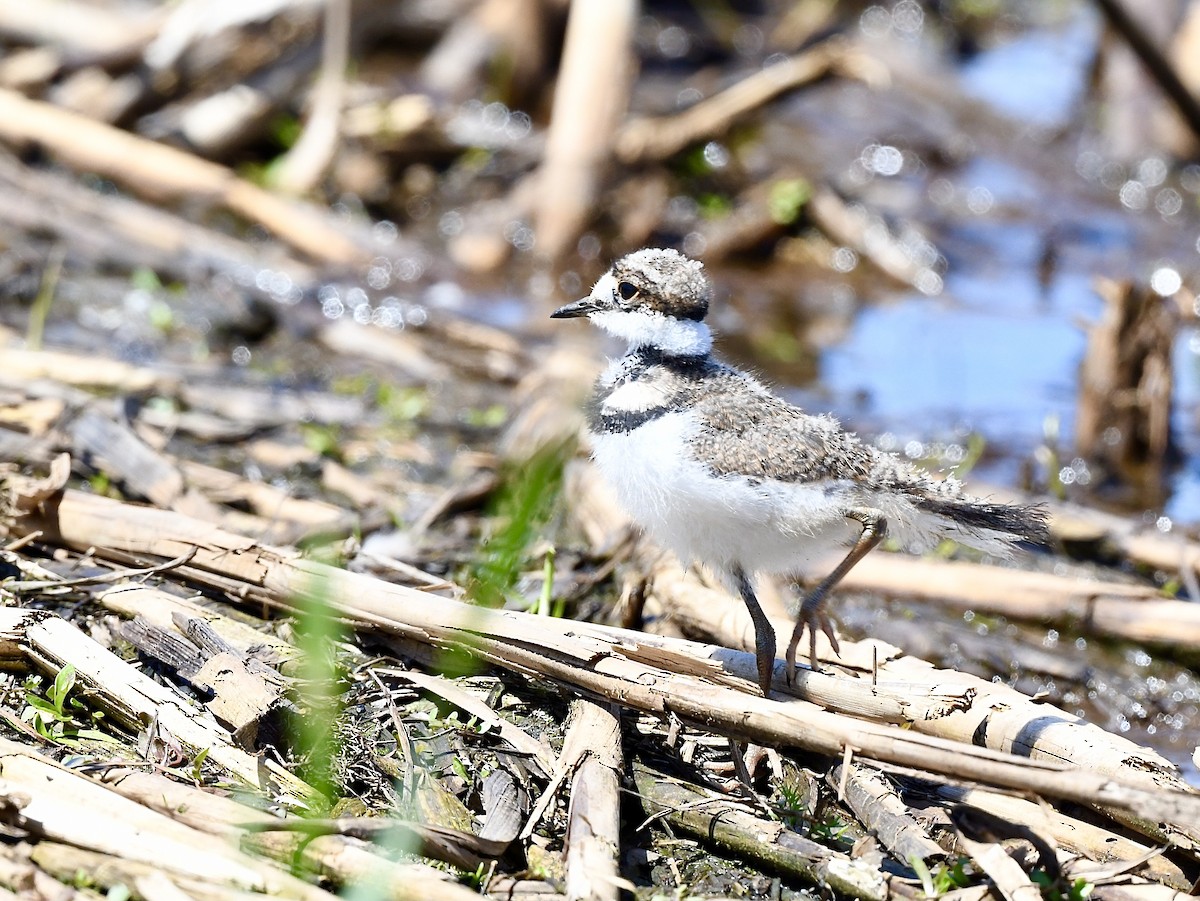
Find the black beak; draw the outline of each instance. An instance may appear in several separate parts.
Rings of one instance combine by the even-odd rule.
[[[587,297],[580,300],[570,303],[559,308],[552,313],[550,318],[560,319],[565,318],[575,318],[585,316],[600,309],[599,305],[591,297]]]

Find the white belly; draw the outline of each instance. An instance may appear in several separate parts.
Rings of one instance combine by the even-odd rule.
[[[849,546],[861,532],[861,526],[843,515],[848,503],[847,486],[835,482],[804,484],[753,481],[741,476],[714,477],[687,453],[687,441],[698,426],[688,413],[668,413],[627,433],[592,435],[593,457],[620,504],[654,540],[676,553],[684,563],[698,561],[722,571],[737,566],[749,572],[791,573],[828,554],[833,548]]]

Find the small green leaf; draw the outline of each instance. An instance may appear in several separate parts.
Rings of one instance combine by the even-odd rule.
[[[192,777],[195,782],[199,784],[202,780],[202,767],[210,752],[211,748],[204,748],[195,755],[192,762]]]
[[[74,737],[81,738],[108,743],[116,743],[117,739],[103,732],[94,729],[84,728],[85,729],[73,730],[66,734]]]
[[[795,222],[811,196],[811,186],[808,181],[802,178],[778,180],[771,187],[768,200],[768,209],[773,221],[781,225],[789,225]]]
[[[58,673],[51,688],[47,691],[47,695],[54,704],[60,714],[62,714],[65,703],[75,683],[76,677],[76,670],[73,665],[67,664]]]
[[[133,288],[148,292],[153,292],[159,290],[163,287],[162,283],[156,272],[148,267],[140,266],[133,270],[130,276],[130,283]]]
[[[921,881],[923,890],[927,898],[932,898],[936,897],[936,893],[932,875],[925,861],[916,854],[909,854],[909,864]]]
[[[31,712],[31,716],[36,715],[41,717],[50,721],[55,721],[65,718],[54,704],[41,697],[31,695],[26,698],[28,708]],[[22,717],[28,720],[30,717]]]

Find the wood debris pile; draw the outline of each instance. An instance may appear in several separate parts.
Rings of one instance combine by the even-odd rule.
[[[349,564],[321,562],[321,546],[355,554],[357,544],[311,544],[362,522],[345,501],[291,497],[155,450],[161,425],[119,423],[90,391],[63,388],[81,408],[31,427],[48,394],[25,398],[25,432],[6,430],[25,466],[6,479],[4,657],[10,670],[3,765],[14,850],[12,881],[86,871],[101,889],[119,884],[147,899],[167,883],[200,898],[238,890],[315,896],[323,891],[285,872],[297,853],[326,887],[367,882],[396,897],[457,897],[470,891],[413,858],[441,860],[497,896],[613,896],[629,879],[644,880],[677,852],[662,844],[662,829],[794,885],[822,884],[849,898],[915,897],[933,886],[1008,897],[1035,889],[1029,873],[1067,893],[1087,884],[1099,897],[1145,897],[1188,890],[1196,872],[1200,797],[1159,754],[999,684],[921,663],[878,640],[846,643],[824,673],[803,671],[792,689],[778,677],[772,698],[757,697],[753,655],[674,637],[463,603],[458,586],[385,553],[358,553]],[[1086,615],[1091,633],[1194,651],[1200,642],[1192,606],[1128,583],[1101,583],[962,562],[915,561],[884,554],[860,573],[860,589],[933,597],[1012,617],[1064,622]],[[566,460],[559,572],[543,590],[585,596],[623,559],[646,609],[660,609],[680,630],[736,647],[753,639],[743,608],[629,535],[586,460]],[[517,393],[534,399],[508,424],[502,446],[515,452],[577,423],[566,390],[547,397],[540,368]],[[1062,507],[1055,528],[1069,535],[1091,527],[1144,561],[1177,559],[1178,545]],[[429,508],[446,529],[496,487],[495,478],[481,490],[471,478]],[[324,496],[378,498],[379,487],[327,461]],[[185,389],[150,367],[123,367],[118,377],[168,393]],[[313,396],[310,409],[335,421],[344,405]],[[96,473],[142,503],[96,493]],[[91,492],[72,487],[71,467],[93,476]],[[321,740],[306,745],[305,724],[316,725]],[[475,671],[457,683],[437,673]],[[145,832],[163,844],[138,844]]]
[[[1174,901],[1200,881],[1200,794],[1166,755],[1142,744],[1154,728],[1177,762],[1200,713],[1194,670],[1200,649],[1197,580],[1200,544],[1139,520],[1055,502],[1055,551],[1017,568],[877,553],[843,582],[849,612],[898,598],[952,614],[887,622],[888,643],[868,636],[760,697],[743,606],[633,536],[580,449],[580,400],[599,363],[596,349],[514,334],[455,312],[471,277],[534,268],[537,300],[579,284],[610,248],[676,243],[713,261],[759,252],[830,275],[835,245],[894,286],[936,294],[944,261],[916,227],[854,201],[798,156],[777,165],[701,165],[696,153],[728,154],[747,118],[796,89],[834,80],[867,91],[894,74],[838,18],[846,4],[788,3],[751,54],[762,56],[688,101],[629,111],[640,28],[655,25],[661,64],[671,27],[638,17],[635,3],[534,0],[108,4],[54,0],[55,16],[35,4],[0,1],[0,230],[3,297],[27,304],[0,324],[0,812],[0,891],[30,899],[327,899],[350,892],[395,899],[615,899],[623,893],[781,897],[816,885],[838,897]],[[1139,387],[1158,398],[1144,431],[1158,480],[1169,466],[1169,400],[1161,345],[1135,358],[1120,390]],[[1111,662],[1065,654],[1068,641],[1161,665],[1132,692],[1104,687]],[[752,34],[710,14],[697,55],[729,61]],[[384,48],[420,45],[418,73],[395,76]],[[779,633],[791,632],[783,586],[762,586]],[[938,668],[904,651],[964,662]]]

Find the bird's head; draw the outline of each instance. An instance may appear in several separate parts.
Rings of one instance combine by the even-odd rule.
[[[711,333],[703,322],[711,296],[711,287],[701,264],[671,249],[644,249],[620,258],[596,283],[589,296],[556,309],[551,318],[572,318],[585,316],[604,331],[627,340],[631,347],[653,346],[668,354],[681,355],[706,354],[712,347]]]

